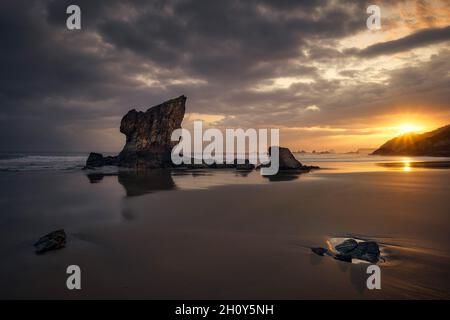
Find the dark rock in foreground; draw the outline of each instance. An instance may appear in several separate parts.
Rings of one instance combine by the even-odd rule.
[[[66,241],[66,235],[64,230],[60,229],[52,232],[40,238],[34,245],[37,254],[42,254],[48,251],[53,250],[60,249],[64,247],[65,247]]]
[[[374,263],[378,262],[380,256],[380,252],[379,247],[377,243],[372,241],[368,241],[366,242],[362,242],[358,243],[357,247],[352,251],[348,252],[353,257],[362,260],[368,261],[372,263]]]
[[[317,248],[311,248],[312,252],[320,256],[326,254],[331,256],[338,260],[351,263],[353,259],[357,259],[367,261],[371,263],[377,263],[380,258],[380,252],[379,247],[377,243],[373,241],[366,241],[358,242],[353,239],[348,239],[335,246],[337,252],[333,252],[324,248],[319,247]]]
[[[336,245],[336,250],[343,254],[346,254],[354,250],[358,245],[357,241],[353,239],[348,239],[346,240],[340,244]]]

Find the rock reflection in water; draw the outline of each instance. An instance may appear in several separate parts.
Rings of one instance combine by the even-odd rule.
[[[166,169],[153,169],[155,170],[121,171],[114,173],[90,173],[86,175],[91,183],[98,183],[102,181],[105,176],[116,176],[119,183],[124,187],[127,197],[131,197],[138,196],[158,191],[175,189],[176,185],[172,178],[171,171]]]
[[[154,169],[156,170],[140,171],[132,171],[120,172],[118,175],[118,181],[125,189],[128,197],[132,197],[163,190],[171,190],[177,188],[172,178],[170,170],[164,169]]]
[[[104,177],[111,176],[117,177],[117,180],[125,189],[127,197],[131,197],[138,196],[159,191],[177,189],[189,190],[196,189],[205,189],[213,187],[228,185],[255,184],[265,184],[278,181],[291,181],[296,180],[306,171],[292,171],[280,172],[276,175],[272,176],[261,176],[259,170],[233,169],[216,169],[212,170],[194,169],[154,169],[150,170],[122,170],[111,172],[89,172],[86,175],[90,183],[100,183]]]
[[[266,178],[270,181],[272,182],[283,181],[291,181],[299,179],[300,175],[304,174],[306,172],[302,171],[281,171],[276,174],[277,175],[273,175],[263,176]]]

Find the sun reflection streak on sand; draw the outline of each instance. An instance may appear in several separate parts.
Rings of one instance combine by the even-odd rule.
[[[405,172],[410,172],[412,170],[411,165],[411,160],[408,158],[406,158],[402,160],[403,165],[402,170]]]

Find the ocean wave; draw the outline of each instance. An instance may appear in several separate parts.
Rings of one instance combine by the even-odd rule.
[[[15,154],[3,154],[0,158],[0,171],[5,172],[30,171],[53,170],[65,170],[78,169],[84,166],[87,156],[85,155],[37,155]]]

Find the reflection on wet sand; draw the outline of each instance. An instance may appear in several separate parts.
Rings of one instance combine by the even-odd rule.
[[[118,175],[118,182],[124,187],[126,191],[126,195],[129,197],[137,196],[162,190],[170,190],[175,189],[176,186],[172,178],[170,171],[162,169],[155,169],[157,170],[145,171],[132,171],[120,172]]]
[[[98,183],[102,181],[105,176],[117,176],[118,181],[125,189],[127,197],[139,196],[145,194],[163,190],[171,190],[176,188],[176,184],[172,178],[171,171],[163,169],[154,169],[156,170],[140,171],[119,171],[115,173],[88,173],[87,176],[91,183]]]
[[[0,298],[71,298],[72,293],[64,289],[65,278],[60,282],[54,280],[54,270],[64,270],[71,261],[79,262],[88,278],[79,298],[194,299],[256,299],[425,298],[450,298],[450,232],[448,220],[449,169],[412,170],[408,173],[372,165],[378,172],[354,172],[350,164],[345,169],[353,173],[320,169],[291,182],[273,182],[256,171],[240,172],[232,170],[162,171],[113,173],[113,168],[73,172],[3,173],[0,177],[2,209],[1,230],[4,240],[0,270]],[[373,239],[385,247],[386,262],[381,263],[381,290],[369,290],[365,288],[367,276],[363,267],[312,255],[310,249],[300,249],[290,244],[318,245],[327,238],[345,236]],[[57,228],[64,228],[70,238],[65,249],[45,257],[36,257],[30,247],[37,237]],[[176,191],[158,192],[163,189]]]
[[[105,176],[117,176],[117,173],[88,173],[86,175],[89,180],[89,182],[93,184],[101,182]]]
[[[283,181],[292,181],[296,180],[301,176],[299,175],[303,174],[307,172],[297,171],[287,171],[283,172],[279,172],[279,173],[275,175],[263,176],[266,178],[270,181],[272,182]]]
[[[437,169],[441,169],[450,168],[450,161],[412,161],[408,159],[407,159],[397,162],[377,163],[378,166],[394,169],[397,169],[405,171],[411,171],[412,168],[416,168]]]
[[[143,171],[133,171],[133,170],[110,172],[89,172],[86,175],[90,183],[100,183],[104,177],[112,176],[117,177],[118,181],[125,189],[127,197],[138,196],[158,191],[178,189],[205,189],[216,186],[235,184],[266,184],[271,182],[284,181],[292,181],[297,180],[304,171],[294,171],[280,172],[276,175],[272,176],[261,176],[259,171],[251,170],[237,170],[223,169],[211,170],[189,169],[155,169]]]

